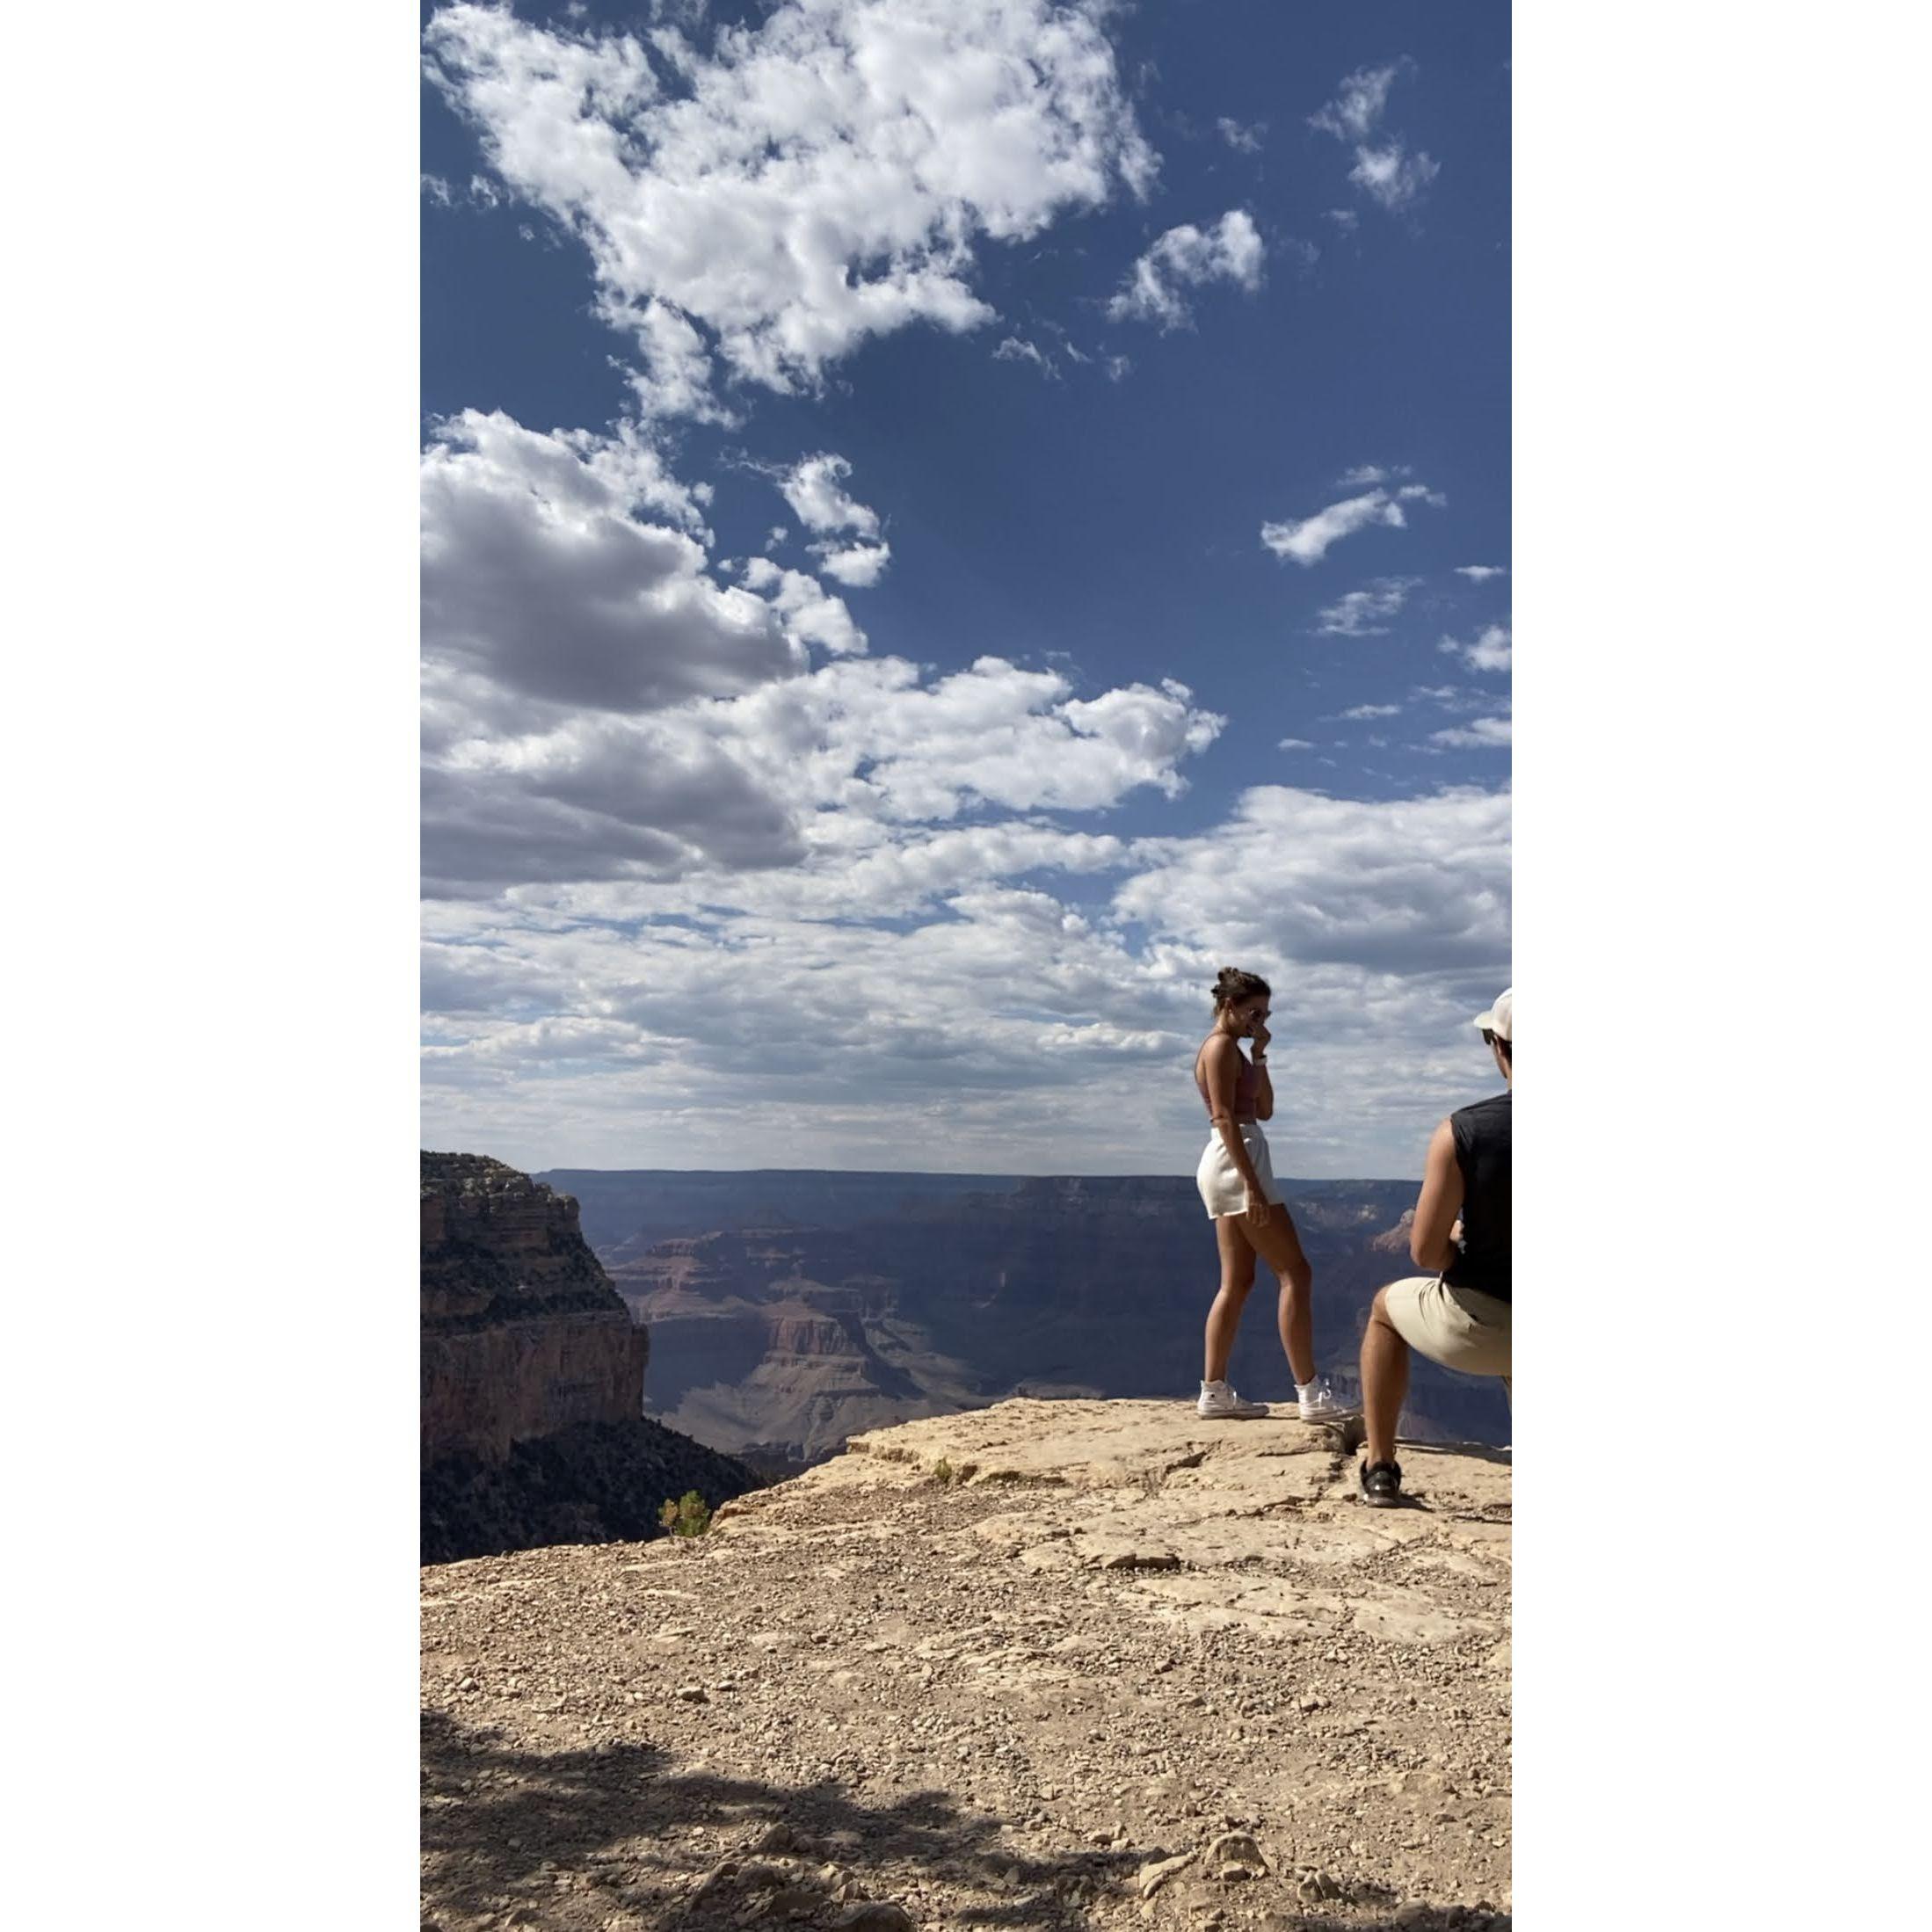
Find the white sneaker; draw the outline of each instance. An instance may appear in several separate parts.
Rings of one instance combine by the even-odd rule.
[[[1324,1376],[1318,1376],[1297,1398],[1298,1419],[1305,1422],[1324,1422],[1340,1421],[1362,1413],[1359,1404],[1346,1403],[1336,1397]]]
[[[1197,1414],[1205,1419],[1257,1419],[1269,1416],[1271,1412],[1267,1405],[1244,1399],[1225,1382],[1202,1384],[1197,1405]]]

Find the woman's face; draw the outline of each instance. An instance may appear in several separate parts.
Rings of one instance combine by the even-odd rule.
[[[1257,995],[1236,1004],[1231,1008],[1231,1030],[1238,1037],[1251,1037],[1258,1025],[1265,1023],[1268,1016],[1269,1002],[1267,995]]]

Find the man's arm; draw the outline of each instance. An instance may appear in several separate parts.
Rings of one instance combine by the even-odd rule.
[[[1463,1205],[1464,1186],[1450,1124],[1446,1119],[1439,1124],[1429,1144],[1423,1181],[1412,1226],[1410,1249],[1415,1266],[1434,1273],[1446,1268],[1456,1253],[1451,1235]]]

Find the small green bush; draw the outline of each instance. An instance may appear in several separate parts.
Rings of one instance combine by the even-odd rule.
[[[690,1491],[676,1502],[667,1500],[663,1504],[659,1520],[664,1528],[675,1536],[695,1536],[704,1534],[710,1525],[711,1509],[697,1492]]]

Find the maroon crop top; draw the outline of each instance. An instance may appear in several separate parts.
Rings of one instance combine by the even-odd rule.
[[[1247,1059],[1238,1053],[1238,1072],[1232,1113],[1237,1120],[1255,1118],[1258,1087],[1258,1078],[1254,1068]],[[1195,1069],[1196,1084],[1211,1120],[1213,1115],[1212,1100],[1200,1070],[1200,1060],[1198,1056]]]

